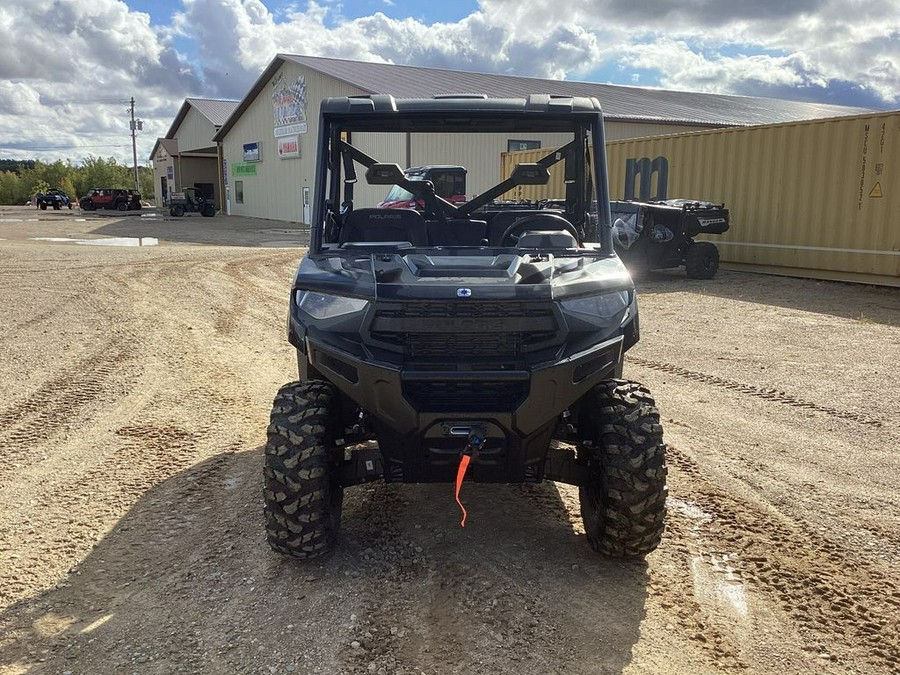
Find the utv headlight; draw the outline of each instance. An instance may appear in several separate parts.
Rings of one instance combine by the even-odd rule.
[[[629,307],[631,303],[631,294],[627,291],[618,291],[604,294],[561,300],[561,306],[566,313],[577,315],[581,318],[589,320],[594,319],[600,319],[603,324],[616,317]]]
[[[300,309],[316,319],[320,320],[334,318],[363,311],[368,306],[368,300],[362,299],[332,295],[310,291],[298,291],[296,293],[297,304]]]

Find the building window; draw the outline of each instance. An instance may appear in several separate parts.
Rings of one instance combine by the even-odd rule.
[[[243,204],[244,202],[244,192],[243,181],[242,180],[238,181],[235,181],[235,193],[236,203]]]
[[[508,142],[508,152],[541,149],[541,142],[534,140],[514,140],[510,139]]]

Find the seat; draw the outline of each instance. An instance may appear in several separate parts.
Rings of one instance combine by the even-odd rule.
[[[414,246],[428,246],[428,241],[425,221],[418,212],[410,209],[391,209],[364,208],[354,210],[345,215],[341,228],[339,240],[341,244],[352,242],[408,242]]]
[[[485,244],[486,238],[487,223],[483,220],[470,220],[462,218],[450,218],[445,221],[433,220],[427,221],[428,242],[432,246],[480,246]]]

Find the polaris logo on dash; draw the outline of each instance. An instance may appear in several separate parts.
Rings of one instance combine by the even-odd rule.
[[[468,288],[458,288],[457,291],[457,296],[463,298],[471,297],[472,293],[472,290]]]

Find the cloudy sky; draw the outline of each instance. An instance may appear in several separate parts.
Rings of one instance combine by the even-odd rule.
[[[240,99],[277,52],[499,73],[804,100],[886,109],[900,109],[900,0],[551,0],[456,0],[452,2],[397,0],[300,1],[256,0],[6,0],[0,3],[0,158],[79,159],[89,155],[111,157],[132,163],[127,101],[133,96],[144,127],[138,138],[138,162],[144,164],[156,138],[165,134],[185,96]]]

